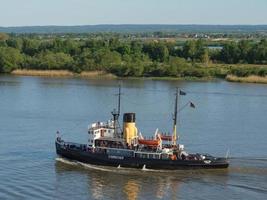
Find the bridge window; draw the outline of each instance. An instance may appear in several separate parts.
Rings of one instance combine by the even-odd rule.
[[[153,154],[149,154],[149,158],[152,159],[153,159]]]
[[[146,154],[141,154],[142,156],[142,158],[147,158],[149,156]]]

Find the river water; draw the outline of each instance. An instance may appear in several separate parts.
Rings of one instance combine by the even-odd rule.
[[[84,143],[87,141],[87,127],[90,122],[106,120],[111,117],[110,112],[116,105],[118,80],[95,80],[68,78],[19,77],[1,75],[0,80],[0,199],[113,199],[261,199],[266,199],[267,193],[267,85],[230,83],[221,80],[208,82],[133,80],[125,80],[121,81],[123,89],[122,104],[122,112],[136,112],[137,126],[143,135],[152,135],[157,127],[163,131],[171,131],[175,87],[181,88],[188,93],[179,99],[180,108],[190,100],[196,105],[195,109],[187,107],[179,112],[179,127],[180,143],[184,144],[188,152],[203,152],[225,157],[228,150],[230,158],[230,168],[225,170],[161,171],[100,167],[69,161],[56,156],[54,144],[55,134],[58,129],[65,140]]]

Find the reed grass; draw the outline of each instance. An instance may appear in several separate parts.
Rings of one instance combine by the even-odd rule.
[[[67,70],[28,70],[22,69],[18,69],[11,72],[11,74],[15,75],[32,76],[44,76],[55,77],[59,77],[74,76],[74,73]]]
[[[103,71],[86,71],[79,73],[81,74],[76,73],[66,70],[30,70],[22,69],[18,69],[13,71],[10,73],[14,75],[29,76],[38,76],[57,77],[71,77],[76,76],[74,77],[91,78],[107,78],[111,79],[116,78],[116,76],[110,73],[107,73]]]
[[[79,76],[83,78],[102,78],[113,79],[118,77],[114,75],[113,74],[102,71],[85,71],[81,72],[78,76]]]
[[[226,78],[227,81],[233,82],[237,82],[252,83],[262,83],[267,84],[267,76],[264,77],[252,75],[247,77],[240,77],[232,75],[227,75]]]

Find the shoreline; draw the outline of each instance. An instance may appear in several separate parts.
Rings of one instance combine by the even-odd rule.
[[[72,77],[91,78],[104,78],[115,79],[118,77],[110,73],[107,73],[103,71],[86,71],[79,73],[81,74],[76,73],[66,70],[32,70],[18,69],[16,70],[15,70],[10,73],[11,75],[20,76],[32,76],[51,77],[59,77],[57,78],[64,77]]]
[[[127,79],[131,80],[137,79],[156,80],[177,81],[211,81],[219,78],[217,77],[200,77],[202,78],[196,77],[119,77],[113,74],[102,71],[85,71],[80,73],[76,73],[66,70],[34,70],[18,69],[16,70],[15,70],[10,73],[11,75],[20,76],[30,76],[51,77],[63,78],[70,77],[86,78],[95,79]],[[233,75],[228,75],[224,78],[220,78],[226,81],[232,82],[247,83],[252,83],[267,84],[267,76],[263,77],[254,75],[251,75],[247,77],[240,77]]]
[[[75,73],[68,70],[34,70],[18,69],[13,71],[9,74],[16,76],[30,76],[49,77],[54,78],[54,77],[58,78],[75,77],[79,78],[100,79],[117,79],[132,80],[137,79],[156,80],[177,81],[210,81],[218,78],[215,77],[189,77],[191,76],[185,77],[153,77],[155,76],[148,77],[150,76],[137,77],[131,76],[133,77],[119,77],[113,74],[102,71],[84,71],[80,73]]]
[[[267,76],[262,77],[260,76],[251,75],[246,77],[240,77],[233,75],[227,75],[225,79],[227,81],[231,82],[248,83],[266,84],[267,84]]]
[[[56,77],[69,77],[74,76],[74,73],[67,70],[33,70],[19,69],[15,69],[17,70],[13,70],[10,74],[12,75],[25,76],[39,76]]]

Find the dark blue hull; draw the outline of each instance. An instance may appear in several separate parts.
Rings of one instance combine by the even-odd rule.
[[[154,159],[142,158],[130,157],[112,156],[102,153],[86,151],[76,148],[66,148],[56,142],[56,148],[57,154],[65,158],[82,162],[95,165],[110,166],[118,167],[118,166],[130,168],[143,168],[144,166],[148,169],[164,169],[168,170],[189,169],[202,169],[227,168],[229,165],[228,161],[224,158],[218,158],[214,160],[213,159],[210,163],[206,163],[202,160],[174,160]]]

